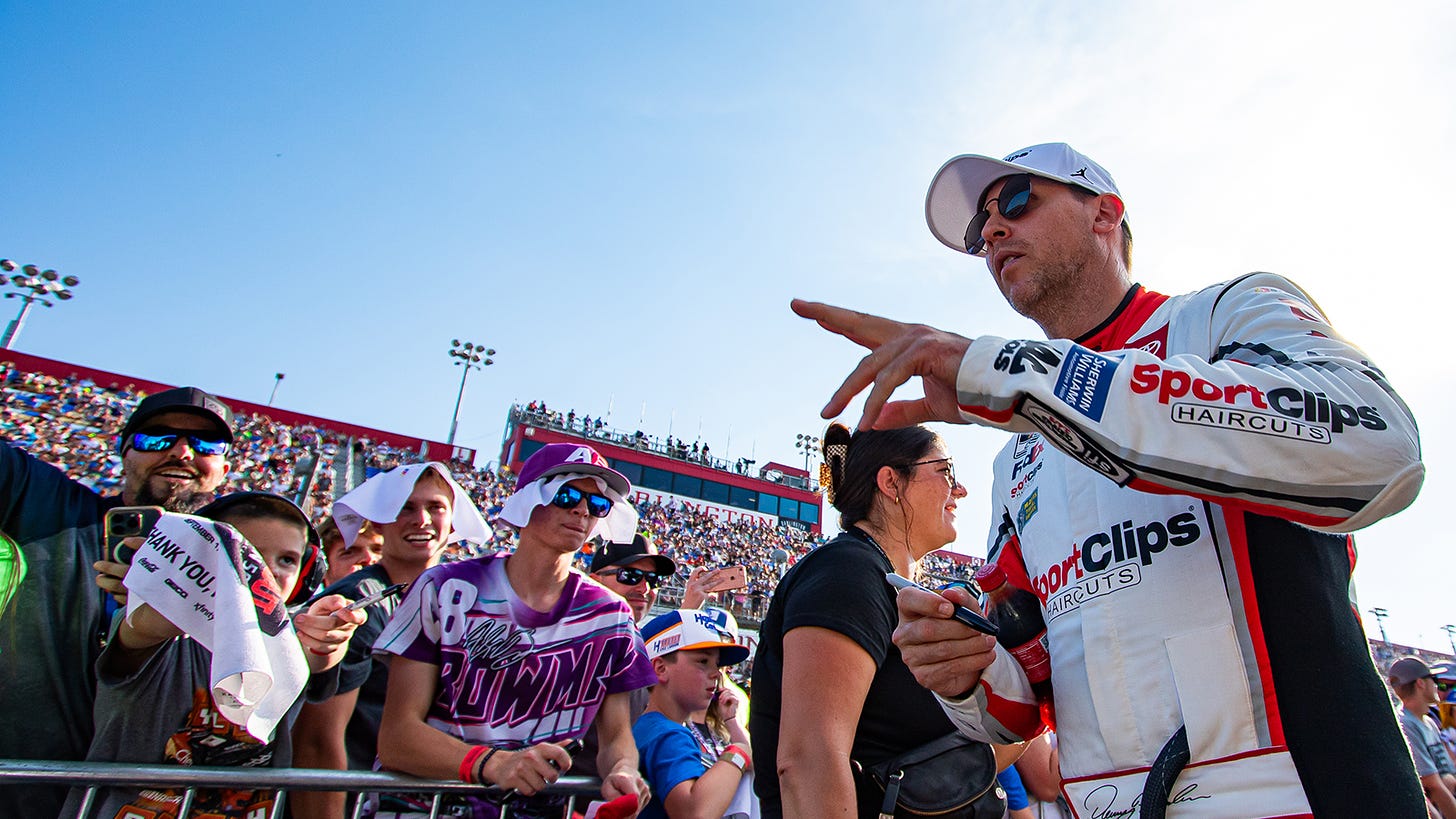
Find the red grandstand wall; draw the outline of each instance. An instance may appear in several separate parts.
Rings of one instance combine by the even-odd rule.
[[[475,450],[462,447],[456,447],[443,443],[272,407],[226,396],[218,396],[237,413],[254,413],[266,416],[277,422],[293,425],[311,425],[359,438],[367,438],[376,443],[387,443],[393,447],[419,452],[425,447],[427,457],[437,460],[459,460],[469,463],[473,462]],[[142,392],[150,394],[177,386],[42,357],[7,349],[0,349],[0,361],[22,371],[37,373],[59,378],[78,377],[88,379],[103,387]]]
[[[606,457],[650,466],[654,465],[671,471],[742,488],[770,492],[806,504],[811,504],[819,510],[820,521],[811,524],[794,521],[789,524],[798,527],[806,526],[813,533],[822,532],[822,501],[818,493],[748,475],[741,475],[677,459],[671,459],[652,451],[623,446],[601,437],[584,437],[580,434],[536,425],[528,421],[508,422],[507,431],[500,455],[501,470],[517,471],[523,462],[520,454],[522,441],[527,437],[545,444],[555,443],[588,444]],[[754,513],[722,505],[704,504],[703,508],[743,514],[749,517],[757,517]],[[803,470],[795,470],[802,476],[808,476]],[[762,516],[767,521],[771,516]]]

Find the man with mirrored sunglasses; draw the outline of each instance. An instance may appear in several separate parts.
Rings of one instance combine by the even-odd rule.
[[[642,622],[657,599],[658,589],[662,582],[676,574],[678,565],[669,557],[660,554],[654,542],[643,533],[637,533],[630,543],[604,543],[595,547],[588,570],[592,578],[626,600],[637,622]]]
[[[1251,817],[1297,815],[1422,816],[1421,790],[1349,594],[1354,553],[1349,534],[1411,504],[1425,476],[1414,418],[1391,385],[1362,351],[1339,335],[1309,295],[1284,277],[1257,272],[1186,295],[1166,296],[1135,284],[1130,275],[1131,238],[1123,197],[1106,169],[1064,143],[1046,143],[997,158],[969,154],[947,161],[932,181],[924,207],[933,236],[953,250],[984,257],[992,281],[1013,308],[1042,327],[1046,340],[970,337],[801,300],[792,309],[870,350],[823,409],[832,418],[871,385],[859,425],[885,429],[933,420],[984,425],[1015,433],[993,464],[993,514],[988,551],[1013,583],[1036,594],[1044,615],[1064,793],[1078,817],[1168,813]],[[907,665],[967,735],[994,742],[1016,742],[1044,731],[1036,692],[1007,648],[949,619],[948,601],[976,605],[964,591],[916,592],[899,593],[900,622],[894,639]],[[922,380],[924,397],[890,401],[891,392],[914,376]]]
[[[614,502],[608,497],[599,493],[586,491],[570,485],[566,485],[559,488],[551,502],[556,507],[567,510],[574,509],[585,500],[589,516],[597,518],[605,518],[610,512]]]
[[[104,497],[54,467],[5,442],[0,442],[0,531],[17,549],[9,588],[0,588],[0,759],[82,760],[93,736],[94,668],[108,624],[103,592],[95,585],[96,562],[104,559],[102,523],[106,511],[117,506],[156,505],[173,512],[192,512],[209,501],[228,473],[227,455],[233,440],[233,412],[212,394],[191,386],[157,392],[140,401],[117,439],[123,470],[120,496]],[[53,816],[60,810],[65,791],[48,786],[0,785],[0,816]]]

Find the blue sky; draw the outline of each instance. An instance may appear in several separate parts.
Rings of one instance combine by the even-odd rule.
[[[1456,11],[1431,1],[1384,11],[1351,3],[1324,3],[1317,18],[1288,3],[1068,3],[410,4],[57,4],[0,1],[8,57],[1,78],[0,255],[82,277],[75,301],[31,316],[17,349],[264,402],[280,370],[279,406],[443,440],[460,376],[445,352],[456,336],[497,348],[496,365],[471,377],[457,438],[493,458],[509,402],[536,399],[596,416],[612,408],[612,425],[706,440],[717,454],[796,462],[795,433],[823,431],[817,410],[858,358],[852,347],[791,316],[787,300],[801,295],[974,334],[1039,335],[1003,303],[980,264],[941,248],[924,227],[922,201],[931,174],[949,156],[1064,139],[1097,159],[1117,177],[1137,229],[1136,279],[1173,294],[1256,269],[1286,273],[1312,291],[1338,326],[1383,366],[1421,420],[1430,478],[1415,507],[1361,536],[1360,606],[1385,606],[1391,638],[1449,649],[1440,625],[1456,619],[1440,586],[1413,594],[1414,579],[1446,568],[1449,434],[1442,428],[1456,385],[1434,296],[1444,292],[1455,126],[1450,103]],[[949,436],[973,497],[962,506],[960,549],[983,553],[985,464],[1004,438],[994,431],[956,428]]]

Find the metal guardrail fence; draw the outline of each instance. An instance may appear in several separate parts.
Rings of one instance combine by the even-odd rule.
[[[110,787],[166,788],[186,789],[178,814],[187,817],[197,790],[221,788],[275,792],[270,819],[285,818],[287,793],[291,791],[329,791],[434,794],[431,819],[440,815],[442,798],[447,794],[475,794],[500,790],[454,781],[427,780],[397,773],[285,768],[236,768],[118,763],[11,760],[0,759],[0,787],[24,783],[39,783],[86,789],[74,819],[90,819],[101,788]],[[600,797],[601,780],[589,777],[563,776],[543,793],[570,797],[564,816],[570,817],[578,803]],[[362,806],[362,799],[352,815],[358,819]],[[502,813],[502,819],[509,819],[509,804]]]

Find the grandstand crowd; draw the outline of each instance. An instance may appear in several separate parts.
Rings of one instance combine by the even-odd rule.
[[[115,448],[116,435],[143,394],[134,387],[104,387],[84,378],[60,378],[5,366],[3,373],[4,404],[0,409],[0,435],[100,492],[113,491],[120,482],[121,462]],[[746,521],[725,522],[684,505],[648,503],[638,505],[642,527],[684,570],[666,586],[670,600],[692,568],[744,565],[750,584],[722,602],[749,620],[759,619],[782,571],[825,538],[790,528],[773,528]],[[299,474],[298,466],[304,462],[332,463],[341,449],[354,445],[365,461],[365,476],[420,460],[418,454],[382,443],[350,438],[320,426],[283,424],[258,413],[238,414],[232,469],[219,492],[268,491],[295,497],[303,490],[307,498],[297,498],[318,524],[328,517],[336,491],[334,470],[319,467],[310,475]],[[474,557],[511,547],[511,527],[495,525],[504,501],[514,487],[514,478],[491,466],[477,468],[456,461],[449,464],[453,477],[466,489],[492,525],[492,542],[453,544],[446,560]],[[727,469],[728,464],[710,459],[708,446],[636,434],[625,439],[640,441],[640,447]],[[546,410],[543,402],[532,402],[526,409],[566,430],[606,435],[601,418]],[[932,554],[921,569],[938,582],[969,579],[975,567]],[[773,552],[782,549],[789,557],[784,563],[774,563]],[[589,560],[590,550],[584,550],[581,561]]]

